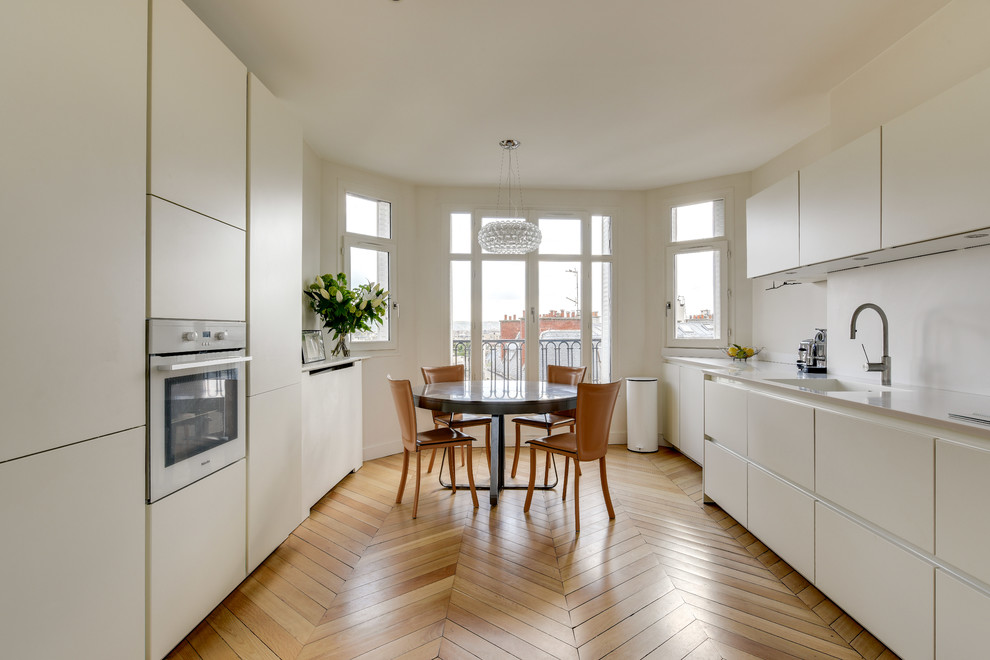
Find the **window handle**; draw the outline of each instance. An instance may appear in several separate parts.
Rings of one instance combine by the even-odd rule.
[[[536,321],[535,308],[536,307],[532,307],[530,308],[531,316],[531,321],[534,322]]]

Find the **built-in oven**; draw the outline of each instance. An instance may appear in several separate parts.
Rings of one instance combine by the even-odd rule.
[[[242,322],[226,322],[166,319],[148,319],[148,392],[147,501],[154,502],[245,457],[245,365],[251,358],[246,355],[246,325]]]

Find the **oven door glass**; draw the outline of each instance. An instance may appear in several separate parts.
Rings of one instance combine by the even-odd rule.
[[[168,377],[164,383],[164,462],[166,468],[170,467],[236,439],[239,433],[238,424],[238,370],[235,368]]]

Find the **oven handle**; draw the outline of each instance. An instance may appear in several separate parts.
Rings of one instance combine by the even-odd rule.
[[[220,366],[248,362],[254,359],[250,356],[245,356],[241,357],[233,357],[195,362],[190,362],[162,365],[157,366],[157,370],[170,372],[194,369],[205,367]]]

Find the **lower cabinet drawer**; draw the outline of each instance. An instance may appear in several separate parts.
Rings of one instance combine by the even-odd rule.
[[[814,499],[783,481],[756,467],[748,465],[748,529],[775,553],[811,582],[815,582],[815,522]]]
[[[712,500],[744,527],[748,526],[747,513],[747,462],[714,442],[706,441],[704,463],[704,494]]]
[[[932,658],[934,653],[934,568],[921,559],[820,503],[815,504],[816,534],[816,586],[899,656],[907,660]]]
[[[990,618],[990,596],[983,593],[940,570],[936,570],[935,585],[935,596],[936,658],[943,660],[982,657],[986,652],[987,645],[985,627]]]

